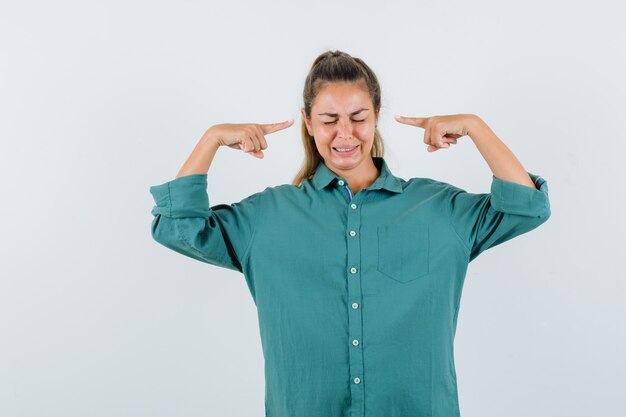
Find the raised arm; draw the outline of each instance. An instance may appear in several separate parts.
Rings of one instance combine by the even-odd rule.
[[[214,132],[215,127],[211,126],[203,135],[181,168],[176,177],[177,178],[188,175],[197,174],[207,174],[211,164],[220,146],[218,139]]]
[[[489,166],[494,176],[501,180],[520,184],[535,188],[539,188],[535,183],[514,154],[496,135],[486,123],[477,115],[470,115],[469,127],[470,126],[468,134]]]
[[[210,205],[207,190],[207,173],[219,147],[226,146],[247,152],[258,158],[264,158],[261,149],[268,148],[263,134],[274,132],[292,124],[288,122],[264,125],[244,124],[225,124],[213,126],[206,131],[180,170],[176,179],[149,188],[156,204],[151,212],[154,216],[151,227],[151,232],[154,239],[165,247],[197,260],[214,265],[243,272],[244,265],[249,248],[253,240],[263,192],[258,192],[235,203],[227,204]]]
[[[291,126],[293,120],[283,122],[270,124],[219,124],[211,126],[203,135],[182,167],[176,177],[177,178],[188,175],[195,174],[207,174],[219,146],[227,146],[234,149],[239,149],[256,157],[262,159],[264,156],[262,150],[268,147],[264,135],[278,131]]]
[[[471,114],[456,114],[427,117],[412,117],[396,116],[397,121],[424,129],[424,143],[428,145],[427,151],[434,152],[443,149],[449,149],[451,144],[456,144],[459,137],[470,136],[493,173],[490,193],[469,193],[461,188],[447,184],[446,203],[451,224],[466,248],[470,261],[486,250],[536,228],[551,216],[547,181],[538,175],[527,172],[515,156],[479,116]]]

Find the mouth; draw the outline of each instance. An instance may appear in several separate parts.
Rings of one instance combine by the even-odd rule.
[[[332,149],[334,150],[336,154],[343,155],[351,155],[355,153],[359,145],[355,145],[355,146],[349,148],[333,147]]]

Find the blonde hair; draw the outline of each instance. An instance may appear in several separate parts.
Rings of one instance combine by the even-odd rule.
[[[322,87],[329,83],[338,82],[352,82],[362,85],[369,93],[376,113],[379,113],[381,106],[381,90],[377,77],[370,68],[360,59],[338,50],[324,52],[315,59],[306,78],[303,93],[304,109],[307,119],[311,120],[311,109],[313,101]],[[318,165],[323,159],[317,149],[314,138],[309,134],[304,119],[301,125],[301,135],[305,153],[304,159],[299,171],[291,183],[299,187],[304,180],[312,178]],[[375,127],[375,134],[372,148],[370,153],[372,157],[384,157],[384,142],[379,130]]]

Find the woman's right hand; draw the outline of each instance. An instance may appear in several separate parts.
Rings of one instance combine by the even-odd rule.
[[[264,157],[262,150],[268,147],[264,135],[271,133],[290,127],[293,123],[293,119],[284,122],[269,124],[219,124],[211,126],[207,132],[211,136],[216,140],[219,146],[227,146],[234,149],[239,149],[260,159]]]

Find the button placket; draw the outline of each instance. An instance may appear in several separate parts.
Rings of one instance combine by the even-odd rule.
[[[351,389],[353,404],[362,404],[364,396],[363,387],[361,378],[363,374],[363,349],[361,349],[363,313],[360,304],[362,299],[361,274],[361,246],[359,229],[361,224],[360,202],[365,191],[360,191],[355,197],[344,180],[338,180],[339,186],[344,188],[347,201],[347,222],[345,231],[346,235],[348,272],[347,277],[348,299],[350,303],[348,319],[349,323],[349,332],[347,341],[352,347],[349,352],[350,370],[352,380]]]

